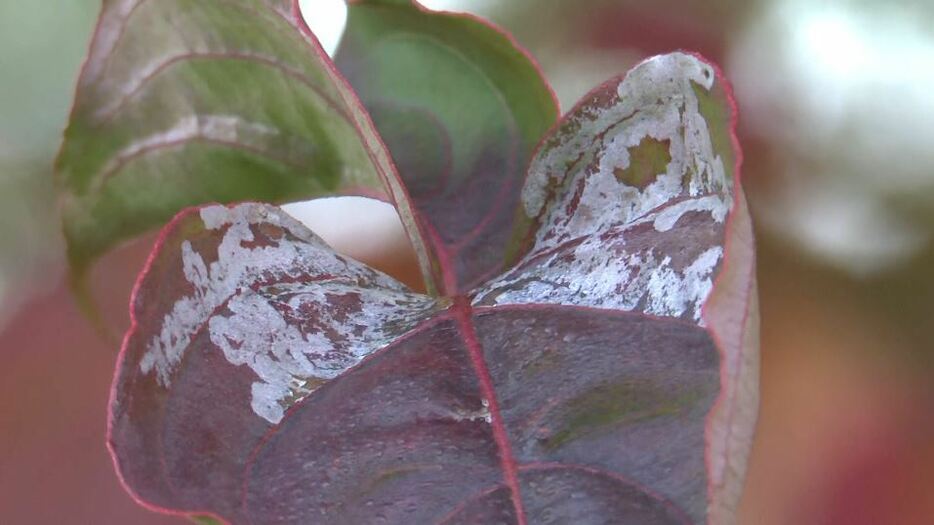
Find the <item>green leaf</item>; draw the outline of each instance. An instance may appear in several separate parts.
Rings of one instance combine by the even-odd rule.
[[[188,519],[192,522],[199,525],[221,525],[225,522],[210,516],[204,515],[198,516],[190,516]]]
[[[539,140],[558,118],[557,102],[532,59],[510,36],[481,20],[465,15],[433,12],[409,0],[363,0],[350,3],[347,29],[335,61],[359,94],[389,148],[417,212],[434,259],[433,278],[437,287],[451,295],[467,290],[504,268],[513,252],[509,236],[522,216],[515,213],[527,165]]]
[[[163,224],[183,207],[214,201],[228,202],[249,199],[276,202],[303,199],[334,192],[380,194],[386,186],[412,232],[416,232],[390,159],[358,100],[303,23],[295,0],[105,0],[87,61],[79,79],[74,108],[56,166],[65,234],[73,270],[80,276],[95,258],[118,242]]]

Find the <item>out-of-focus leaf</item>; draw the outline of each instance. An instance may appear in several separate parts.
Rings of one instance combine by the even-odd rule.
[[[509,242],[522,181],[535,146],[556,120],[558,111],[554,96],[530,57],[507,35],[483,21],[466,15],[432,12],[410,0],[361,0],[350,2],[347,29],[335,61],[361,97],[390,150],[420,218],[436,262],[433,276],[437,287],[450,294],[466,291],[502,270],[511,257]]]
[[[133,298],[133,325],[124,345],[113,392],[109,440],[116,463],[130,490],[147,503],[178,512],[217,515],[233,523],[648,523],[732,523],[755,418],[757,325],[751,227],[738,181],[731,100],[715,68],[694,56],[678,53],[654,58],[594,91],[564,119],[538,152],[523,190],[513,234],[520,259],[512,269],[468,295],[434,298],[413,293],[386,276],[332,253],[318,238],[277,209],[266,205],[212,206],[182,214],[166,228]]]
[[[303,23],[295,0],[105,0],[88,58],[79,80],[74,108],[56,164],[65,234],[72,266],[80,274],[95,257],[118,242],[164,223],[184,207],[207,202],[254,199],[266,201],[297,200],[324,193],[343,192],[383,193],[384,185],[411,227],[412,219],[389,158],[365,111]],[[424,253],[416,237],[416,250]]]

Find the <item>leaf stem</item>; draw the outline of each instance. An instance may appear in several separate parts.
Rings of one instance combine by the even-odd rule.
[[[472,363],[479,381],[482,394],[484,398],[488,403],[494,440],[499,450],[500,461],[505,483],[510,490],[511,498],[515,510],[518,525],[527,525],[527,521],[521,495],[516,463],[504,424],[490,373],[485,361],[482,347],[478,339],[472,319],[472,310],[469,298],[461,295],[454,298],[454,303],[451,310],[468,351]]]

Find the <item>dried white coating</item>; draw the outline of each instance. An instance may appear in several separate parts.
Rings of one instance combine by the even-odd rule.
[[[405,292],[381,289],[368,289],[331,282],[278,286],[274,294],[250,293],[234,297],[226,307],[233,315],[217,315],[210,319],[210,340],[221,349],[229,362],[236,365],[248,365],[261,379],[253,384],[252,408],[257,414],[273,423],[280,421],[287,405],[284,401],[303,397],[312,391],[307,384],[333,379],[374,351],[388,344],[412,327],[430,311],[430,304],[424,297]],[[299,323],[286,321],[284,313],[292,313],[297,316],[301,312],[313,312],[315,325],[327,328],[304,329]],[[348,296],[360,301],[359,307],[348,310],[339,307],[339,300]]]
[[[709,212],[714,221],[718,223],[723,223],[729,210],[729,205],[725,205],[723,201],[723,197],[718,195],[709,195],[703,197],[677,202],[667,206],[646,218],[652,220],[655,230],[659,232],[666,232],[673,228],[679,219],[686,213],[692,211],[700,212],[703,211]]]
[[[247,366],[258,376],[251,389],[251,405],[256,414],[274,424],[281,419],[285,410],[327,379],[331,379],[411,328],[434,310],[435,300],[409,291],[393,279],[352,260],[337,255],[323,241],[281,211],[268,206],[247,204],[229,208],[217,205],[201,209],[201,218],[208,230],[226,229],[213,263],[205,263],[205,254],[198,254],[187,240],[181,245],[184,274],[194,292],[177,300],[164,318],[159,333],[151,338],[139,367],[144,374],[155,373],[160,386],[170,387],[173,373],[190,345],[192,336],[206,324],[211,342],[219,348],[231,364]],[[250,246],[255,240],[251,225],[265,224],[281,227],[296,239],[283,237],[268,245]]]
[[[692,83],[709,90],[713,86],[714,73],[710,67],[690,55],[676,53],[650,59],[631,71],[617,87],[618,98],[613,105],[577,114],[572,132],[561,136],[560,144],[543,150],[533,162],[522,196],[526,214],[536,218],[544,208],[548,185],[562,183],[567,190],[559,193],[558,201],[550,203],[537,239],[537,248],[546,248],[545,244],[556,245],[564,241],[603,230],[610,226],[631,223],[639,217],[679,197],[698,197],[707,194],[720,195],[724,215],[729,208],[731,184],[725,173],[722,158],[713,151],[707,124],[700,112]],[[670,160],[665,171],[643,190],[617,180],[615,172],[630,167],[629,149],[639,145],[646,138],[669,142]],[[568,213],[568,203],[575,198],[574,184],[587,177],[577,210]],[[574,159],[581,153],[585,154],[570,173],[564,169],[569,159]],[[584,173],[595,163],[596,173]]]
[[[723,249],[718,246],[709,249],[700,255],[694,262],[681,272],[671,269],[671,257],[665,257],[648,275],[646,311],[658,315],[680,317],[687,311],[691,311],[691,319],[702,325],[702,306],[713,287],[712,276],[713,271],[723,254]]]
[[[732,203],[732,183],[726,173],[722,157],[714,150],[708,125],[700,110],[695,88],[710,90],[716,78],[712,68],[691,55],[675,53],[650,59],[631,71],[617,87],[615,99],[583,106],[563,126],[556,141],[547,145],[534,160],[522,196],[525,213],[531,218],[539,217],[541,222],[532,251],[514,269],[477,292],[475,302],[485,304],[550,303],[636,310],[656,315],[685,317],[701,323],[700,310],[712,287],[712,277],[723,253],[722,246],[701,247],[695,260],[673,264],[671,257],[659,250],[626,244],[636,226],[651,224],[656,232],[666,235],[689,211],[703,214],[708,218],[691,220],[707,228],[724,224]],[[618,174],[631,166],[631,150],[649,139],[668,145],[669,163],[641,188],[619,179]],[[698,242],[691,238],[683,239],[685,245]]]

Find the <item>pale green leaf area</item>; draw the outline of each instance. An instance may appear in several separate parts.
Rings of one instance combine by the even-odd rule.
[[[287,2],[231,0],[194,1],[190,0],[133,3],[107,0],[86,67],[80,79],[75,107],[56,166],[62,201],[62,213],[71,262],[79,272],[97,256],[118,242],[159,226],[184,207],[214,201],[255,200],[281,202],[346,191],[365,190],[379,193],[382,185],[342,86],[335,82],[323,55],[303,33]]]

